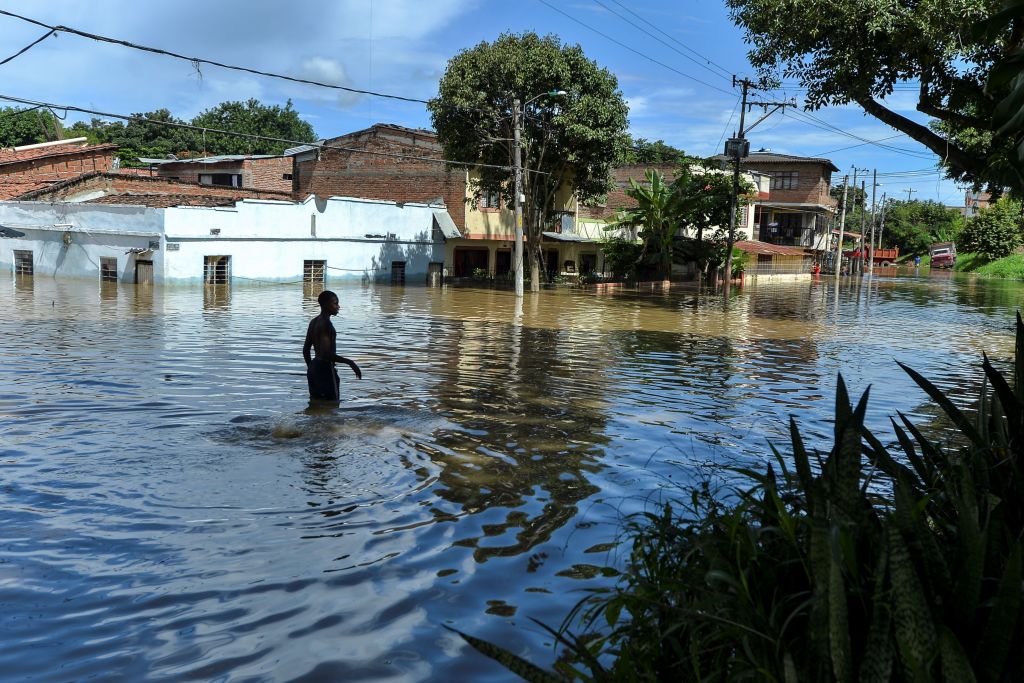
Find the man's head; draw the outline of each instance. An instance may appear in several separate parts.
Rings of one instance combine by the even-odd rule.
[[[340,308],[339,298],[335,293],[329,290],[323,290],[318,297],[318,303],[320,306],[322,311],[332,316],[337,315]]]

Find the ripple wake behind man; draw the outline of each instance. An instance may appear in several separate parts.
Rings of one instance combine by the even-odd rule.
[[[362,371],[354,361],[337,355],[336,350],[336,331],[330,318],[338,314],[340,307],[339,297],[331,291],[325,289],[317,298],[322,312],[310,321],[303,347],[303,355],[307,368],[307,380],[311,400],[340,402],[340,379],[335,368],[335,363],[343,363],[348,365],[360,380]],[[315,357],[311,357],[310,349],[315,349]]]

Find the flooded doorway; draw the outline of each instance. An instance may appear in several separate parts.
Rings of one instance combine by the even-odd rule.
[[[149,260],[136,260],[135,265],[135,284],[140,285],[154,285],[154,270],[153,261]]]

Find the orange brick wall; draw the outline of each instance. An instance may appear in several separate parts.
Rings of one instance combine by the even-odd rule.
[[[291,200],[290,193],[206,185],[170,180],[164,178],[114,174],[104,174],[90,177],[79,182],[31,197],[30,201],[48,201],[64,199],[92,191],[102,190],[108,194],[134,193],[139,194],[165,194],[219,196],[237,198],[245,198]]]
[[[247,159],[206,164],[192,163],[165,163],[157,167],[158,176],[169,178],[175,178],[185,182],[198,183],[200,174],[242,174],[242,186],[246,188],[285,192],[291,192],[293,188],[293,180],[283,177],[292,173],[293,161],[291,157],[272,157],[264,159]]]
[[[579,207],[580,218],[609,219],[614,218],[618,211],[636,207],[638,202],[626,195],[625,191],[629,188],[629,178],[635,179],[639,184],[645,182],[645,170],[650,169],[657,170],[663,174],[667,182],[672,182],[676,176],[676,164],[637,164],[613,169],[613,175],[615,186],[613,190],[609,192],[602,206],[587,206],[581,203]]]
[[[0,166],[0,198],[7,199],[45,184],[58,182],[91,172],[109,172],[112,166],[114,151],[110,149],[104,150],[84,150],[78,153],[21,161]]]
[[[784,172],[795,171],[799,174],[797,188],[790,190],[770,188],[770,199],[774,202],[790,202],[813,203],[825,205],[831,205],[835,203],[829,193],[831,177],[831,172],[821,165],[806,163],[788,164],[781,162],[766,162],[762,163],[749,163],[744,165],[754,171],[769,174],[776,172]]]
[[[442,197],[455,224],[461,229],[465,228],[465,209],[466,178],[464,168],[447,166],[433,162],[327,149],[322,149],[319,159],[297,162],[295,184],[297,197],[301,199],[311,193],[321,197],[345,196],[396,201],[426,202]],[[440,149],[433,137],[418,132],[373,128],[359,133],[328,141],[326,145],[440,159]]]

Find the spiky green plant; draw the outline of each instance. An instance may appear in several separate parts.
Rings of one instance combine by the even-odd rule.
[[[1024,535],[1024,324],[1017,315],[1016,365],[1010,381],[984,358],[984,380],[975,415],[970,418],[922,375],[902,366],[955,426],[956,438],[945,442],[929,438],[902,413],[892,420],[898,447],[892,451],[864,426],[868,392],[853,407],[841,376],[837,388],[833,445],[829,453],[808,452],[795,421],[791,420],[789,457],[772,448],[777,471],[739,470],[751,483],[723,493],[705,486],[692,490],[688,499],[626,521],[631,542],[630,569],[616,588],[596,594],[572,612],[557,640],[570,651],[572,663],[560,662],[555,672],[531,671],[527,680],[547,680],[535,676],[588,680],[781,681],[1024,681],[1022,542]],[[607,671],[597,662],[613,660]],[[570,629],[590,637],[570,636]]]

